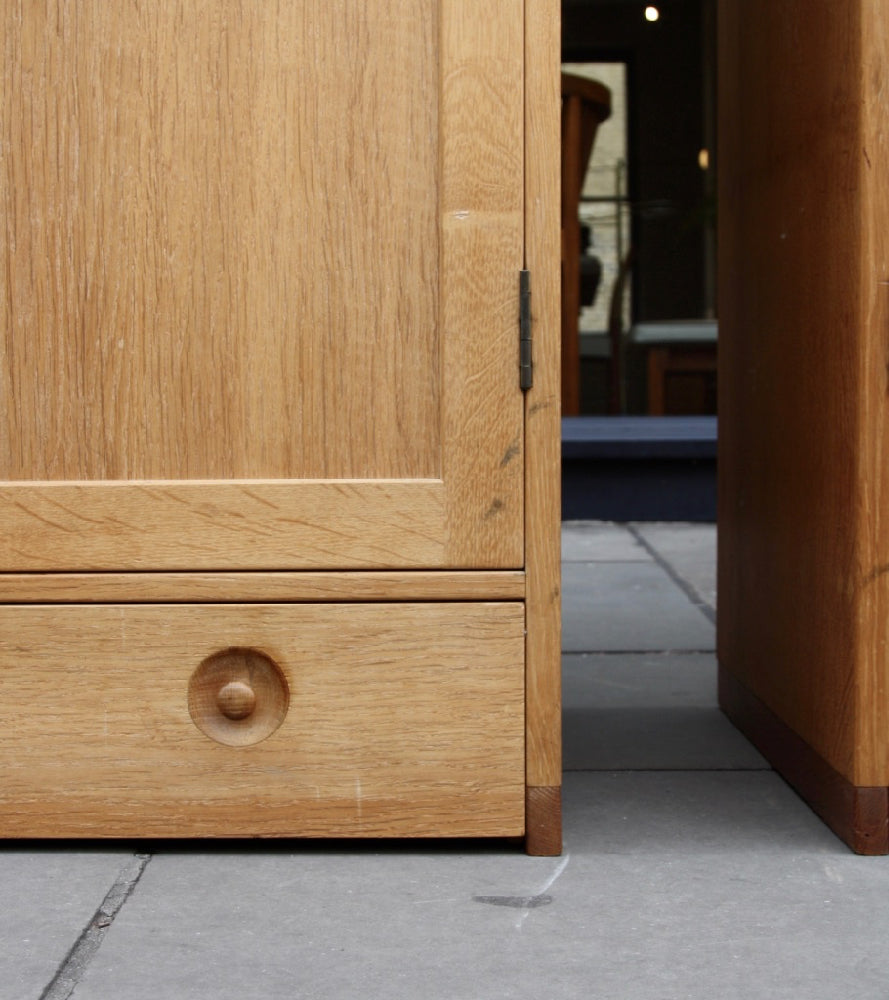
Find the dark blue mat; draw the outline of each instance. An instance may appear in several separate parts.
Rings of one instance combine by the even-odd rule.
[[[717,418],[712,416],[674,417],[627,416],[623,417],[564,417],[562,424],[562,520],[588,519],[626,521],[681,521],[716,522],[716,504]]]

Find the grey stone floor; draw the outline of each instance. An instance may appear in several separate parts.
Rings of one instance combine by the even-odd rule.
[[[8,844],[0,850],[0,1000],[273,1000],[383,997],[419,1000],[487,1000],[530,997],[671,1000],[889,998],[889,859],[855,857],[829,832],[718,712],[714,691],[715,531],[711,526],[575,524],[564,527],[565,854],[557,859],[528,858],[510,844],[262,844],[245,848],[225,843],[152,847]]]

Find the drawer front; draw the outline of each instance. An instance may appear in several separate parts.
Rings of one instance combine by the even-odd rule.
[[[524,833],[524,609],[521,603],[150,605],[0,606],[0,836],[510,836]]]

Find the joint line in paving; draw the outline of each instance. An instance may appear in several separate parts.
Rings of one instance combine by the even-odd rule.
[[[645,538],[632,524],[625,524],[626,528],[643,548],[649,553],[654,560],[697,608],[705,615],[711,623],[716,624],[716,611],[673,567]]]
[[[81,980],[115,918],[137,885],[151,858],[150,854],[136,854],[130,863],[123,869],[89,922],[61,964],[55,975],[40,996],[40,1000],[68,1000]]]
[[[570,649],[566,648],[562,650],[562,656],[639,656],[643,655],[650,656],[713,656],[715,650],[711,647],[706,648],[670,648],[666,649],[656,648],[621,649]]]

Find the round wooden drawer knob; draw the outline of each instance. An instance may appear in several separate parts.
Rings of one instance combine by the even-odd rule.
[[[231,681],[223,686],[217,693],[217,706],[222,714],[231,720],[243,720],[252,714],[256,706],[256,695],[252,688],[246,683],[242,681]]]
[[[283,722],[289,706],[289,689],[282,669],[266,654],[253,648],[231,648],[212,655],[203,660],[191,676],[188,691],[188,707],[193,722],[206,735],[215,741],[230,746],[247,746],[257,743],[271,735]]]

